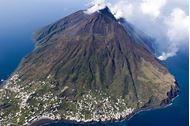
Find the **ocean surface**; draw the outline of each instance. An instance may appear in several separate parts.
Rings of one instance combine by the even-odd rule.
[[[13,0],[0,0],[0,79],[7,79],[16,68],[19,64],[22,58],[32,51],[34,47],[34,43],[32,41],[32,33],[40,28],[53,22],[71,13],[83,8],[86,8],[85,4],[87,0],[78,0],[74,2],[69,2],[65,0],[17,0],[11,1]],[[182,48],[176,56],[170,58],[166,61],[164,63],[168,68],[171,73],[175,76],[179,84],[181,94],[174,100],[172,105],[167,108],[141,112],[137,114],[129,120],[124,120],[119,122],[103,124],[100,123],[88,125],[93,126],[104,126],[102,125],[111,126],[188,126],[189,112],[189,104],[188,100],[189,94],[189,68],[188,64],[189,58],[188,49]],[[82,125],[60,122],[57,123],[49,124],[46,126],[80,126]]]

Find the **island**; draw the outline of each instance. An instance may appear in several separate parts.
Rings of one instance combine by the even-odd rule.
[[[156,58],[153,52],[152,39],[141,32],[137,32],[136,28],[124,19],[116,19],[107,6],[106,7],[90,14],[85,10],[78,11],[60,20],[41,29],[33,34],[33,39],[36,45],[35,49],[28,55],[24,57],[20,65],[10,77],[4,81],[0,89],[0,125],[5,126],[10,125],[15,126],[39,124],[38,120],[44,123],[48,122],[62,120],[72,121],[78,123],[104,122],[130,118],[137,112],[148,109],[164,107],[172,102],[172,99],[178,95],[179,89],[175,78],[168,70],[161,61]]]

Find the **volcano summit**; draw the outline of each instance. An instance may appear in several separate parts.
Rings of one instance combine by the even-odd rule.
[[[172,98],[176,97],[178,93],[178,88],[174,77],[169,73],[167,69],[153,54],[153,47],[151,42],[151,38],[146,36],[143,32],[137,32],[136,28],[123,19],[117,20],[110,11],[109,8],[106,7],[90,14],[82,10],[74,13],[50,25],[49,25],[34,33],[33,38],[35,42],[36,46],[32,53],[25,57],[20,65],[10,78],[6,81],[0,91],[0,125],[5,126],[9,124],[18,125],[27,125],[35,120],[45,117],[54,120],[70,120],[80,122],[103,121],[109,121],[124,118],[128,118],[140,110],[164,106],[171,102]]]

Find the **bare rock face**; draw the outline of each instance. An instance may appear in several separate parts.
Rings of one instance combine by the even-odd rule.
[[[158,107],[170,103],[172,99],[178,95],[178,87],[176,86],[175,79],[161,62],[157,60],[153,54],[153,48],[149,38],[141,34],[134,33],[133,27],[129,23],[126,28],[121,21],[115,19],[107,7],[104,9],[89,15],[81,11],[72,14],[34,33],[34,39],[36,47],[31,54],[24,58],[22,63],[13,76],[9,79],[1,90],[0,94],[6,94],[16,104],[10,103],[8,104],[4,97],[0,97],[0,109],[3,108],[1,114],[3,118],[2,124],[6,124],[6,120],[7,116],[5,111],[9,111],[15,108],[19,108],[18,111],[15,110],[11,119],[12,123],[21,124],[26,124],[37,118],[45,116],[54,119],[64,119],[78,121],[93,121],[118,119],[124,117],[128,117],[133,113],[143,108]],[[24,93],[27,97],[22,96]]]

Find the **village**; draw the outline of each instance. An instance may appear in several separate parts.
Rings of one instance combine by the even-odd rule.
[[[15,74],[8,80],[4,86],[0,91],[0,95],[2,95],[2,99],[6,100],[9,103],[17,101],[17,106],[16,110],[4,113],[4,111],[1,111],[0,114],[3,118],[0,119],[0,124],[4,125],[5,124],[18,124],[27,125],[34,121],[39,120],[43,118],[47,118],[51,120],[69,120],[78,122],[107,121],[115,119],[116,120],[127,117],[129,115],[134,112],[134,108],[127,107],[125,100],[120,97],[116,101],[112,101],[110,96],[106,97],[105,98],[105,94],[101,92],[99,93],[100,97],[95,97],[97,96],[92,95],[91,91],[84,95],[76,101],[60,99],[60,98],[51,92],[46,93],[41,96],[35,96],[36,92],[40,92],[38,89],[32,90],[26,90],[35,84],[34,82],[24,86],[19,85],[20,80],[18,74]],[[37,83],[41,85],[39,86],[54,87],[50,83],[43,81]],[[62,91],[66,91],[65,90],[70,87],[65,86]]]

